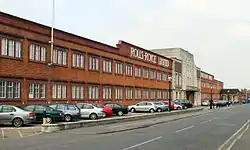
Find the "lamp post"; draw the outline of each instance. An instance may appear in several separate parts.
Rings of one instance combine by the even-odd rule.
[[[171,80],[172,80],[171,76],[168,76],[168,83],[169,87],[168,90],[169,90],[168,94],[168,98],[169,102],[168,103],[169,107],[169,111],[171,111]]]
[[[210,109],[214,108],[213,107],[213,92],[212,94],[213,90],[213,87],[211,87],[211,96],[210,105]]]
[[[228,101],[228,107],[230,103],[229,104],[230,94],[229,96],[230,90],[227,90],[227,94],[228,98],[227,97]]]

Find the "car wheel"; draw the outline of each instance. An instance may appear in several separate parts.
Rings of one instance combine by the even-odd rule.
[[[23,126],[23,120],[20,118],[15,118],[12,123],[14,127],[19,127]]]
[[[150,109],[149,111],[150,113],[154,113],[155,112],[154,109]]]
[[[123,113],[124,112],[120,111],[116,114],[119,116],[123,116]]]
[[[177,110],[181,110],[181,108],[179,107],[177,107]]]
[[[90,114],[90,117],[89,117],[91,120],[95,120],[97,117],[98,116],[94,113]]]
[[[46,122],[47,124],[51,124],[53,120],[51,120],[53,119],[49,116],[46,117]]]
[[[65,115],[64,119],[67,123],[68,122],[72,121],[72,116],[70,115]]]
[[[162,110],[163,109],[159,108],[158,107],[157,112],[162,112]]]
[[[103,116],[104,118],[107,117],[107,113],[105,112],[103,112]]]
[[[131,108],[130,110],[132,113],[136,111],[135,108]]]

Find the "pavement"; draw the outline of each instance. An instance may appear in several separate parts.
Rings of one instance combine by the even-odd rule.
[[[16,149],[23,150],[65,150],[69,149],[80,150],[84,149],[89,150],[145,150],[159,149],[182,150],[217,150],[219,146],[223,144],[229,138],[250,118],[248,114],[250,113],[250,105],[239,105],[230,107],[216,109],[211,111],[207,110],[209,113],[204,113],[197,116],[169,122],[162,122],[158,124],[153,124],[151,122],[156,122],[166,117],[137,121],[126,123],[92,127],[88,128],[83,128],[68,130],[47,134],[42,134],[38,136],[19,138],[20,139],[9,138],[4,140],[0,140],[0,150],[12,150]],[[122,128],[131,128],[131,126],[140,126],[151,123],[152,124],[142,128],[117,132],[113,132],[105,133],[105,131]],[[168,116],[169,118],[174,116]]]

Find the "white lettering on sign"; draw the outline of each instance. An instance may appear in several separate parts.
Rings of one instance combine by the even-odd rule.
[[[160,65],[160,66],[169,67],[169,60],[159,57],[157,57],[157,56],[141,50],[131,47],[130,54],[131,57],[139,59],[146,61],[147,61]],[[157,61],[158,59],[158,63]]]

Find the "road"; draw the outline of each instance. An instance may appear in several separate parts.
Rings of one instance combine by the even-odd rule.
[[[94,133],[94,130],[105,130],[108,128],[119,128],[123,126],[123,124],[110,125],[99,127],[93,127],[88,129],[84,128],[65,131],[49,134],[44,134],[37,136],[18,139],[8,139],[0,141],[0,145],[2,149],[7,150],[19,149],[20,150],[69,150],[67,149],[81,150],[150,150],[154,149],[159,150],[165,149],[176,150],[215,150],[240,128],[250,117],[250,105],[236,106],[227,108],[217,109],[213,112],[190,118],[164,123],[142,128],[127,131],[103,134],[90,134],[86,131],[88,130]],[[140,125],[144,123],[144,121],[140,121]]]

